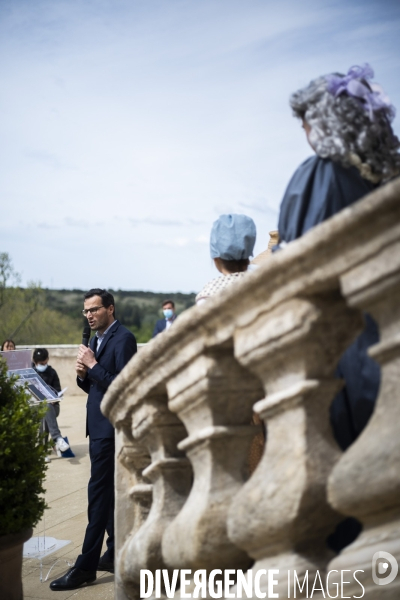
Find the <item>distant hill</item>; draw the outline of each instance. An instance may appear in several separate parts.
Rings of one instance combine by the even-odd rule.
[[[166,299],[173,300],[178,314],[195,304],[195,294],[171,293],[166,294],[141,291],[109,290],[114,295],[116,306],[116,316],[118,320],[135,334],[138,342],[146,342],[150,339],[156,320],[162,318],[161,304]],[[44,289],[46,307],[71,318],[80,330],[84,321],[81,311],[83,307],[83,297],[86,291],[77,289],[69,290],[54,290]],[[46,342],[51,344],[51,339]],[[76,343],[81,341],[77,338]]]

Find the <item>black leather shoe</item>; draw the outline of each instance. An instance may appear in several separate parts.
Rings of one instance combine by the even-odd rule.
[[[72,590],[78,588],[85,584],[90,584],[96,580],[96,571],[85,571],[75,567],[72,567],[65,575],[51,582],[50,589],[54,591]]]
[[[115,562],[107,560],[104,556],[99,559],[99,561],[97,569],[99,571],[106,571],[112,573],[114,573],[114,563]]]

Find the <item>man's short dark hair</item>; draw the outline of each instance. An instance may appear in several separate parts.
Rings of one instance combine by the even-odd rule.
[[[87,292],[84,296],[84,301],[95,296],[99,296],[102,301],[102,305],[106,308],[112,305],[114,306],[113,316],[115,316],[115,303],[114,298],[112,294],[106,290],[98,288],[93,288]]]
[[[40,362],[42,362],[48,359],[49,358],[49,354],[47,349],[45,348],[36,348],[33,353],[33,362],[36,364]]]
[[[171,304],[174,309],[175,307],[175,305],[173,301],[169,299],[165,299],[167,300],[164,300],[162,304],[162,308],[164,308],[165,305],[170,304]]]

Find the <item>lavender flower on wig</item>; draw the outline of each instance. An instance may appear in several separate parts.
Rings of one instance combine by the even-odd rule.
[[[371,121],[374,120],[374,112],[383,109],[387,110],[388,117],[392,120],[395,115],[395,109],[391,103],[389,98],[385,95],[381,87],[368,81],[374,77],[374,71],[367,62],[363,67],[355,66],[350,68],[346,76],[340,76],[333,74],[327,76],[327,90],[336,97],[343,93],[358,99],[367,111]]]
[[[395,115],[395,109],[379,87],[369,82],[374,74],[369,64],[362,67],[352,67],[346,75],[335,73],[320,77],[310,82],[308,86],[294,93],[289,100],[295,116],[305,120],[311,127],[309,138],[312,147],[319,156],[340,162],[345,167],[356,166],[364,177],[376,183],[392,178],[400,173],[400,142],[393,132],[391,122]]]

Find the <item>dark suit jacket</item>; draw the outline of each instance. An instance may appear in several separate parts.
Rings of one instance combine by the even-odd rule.
[[[88,370],[86,377],[83,381],[77,378],[78,386],[88,394],[87,409],[86,435],[94,439],[114,437],[114,428],[105,416],[101,413],[100,404],[109,386],[137,351],[136,341],[133,334],[116,320],[104,338],[96,355],[97,364],[92,368]],[[97,336],[93,336],[90,342],[90,348],[94,351]]]
[[[153,338],[160,333],[166,329],[166,320],[164,317],[163,319],[157,320],[152,336]],[[172,319],[172,322],[174,322],[177,317],[177,315],[174,315]]]

